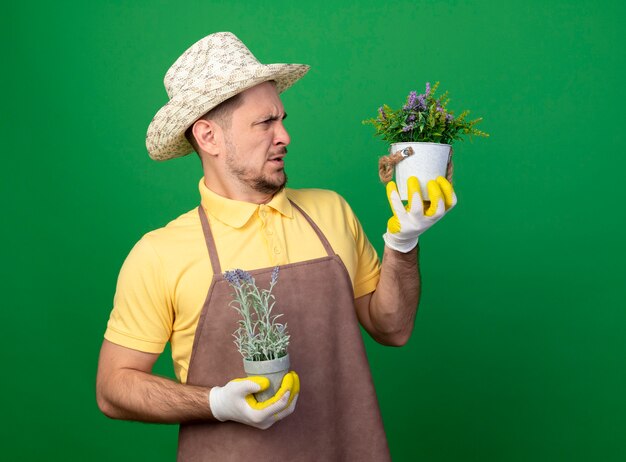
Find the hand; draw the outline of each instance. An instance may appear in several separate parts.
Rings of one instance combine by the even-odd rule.
[[[265,390],[269,387],[269,381],[266,377],[254,376],[232,380],[222,387],[213,387],[209,394],[210,407],[214,417],[220,421],[232,420],[261,429],[267,429],[276,422],[291,414],[295,408],[300,388],[299,378],[295,372],[291,371],[285,375],[280,388],[272,398],[259,403],[252,394]]]
[[[419,236],[440,219],[457,204],[457,198],[450,182],[441,176],[428,182],[427,186],[430,202],[428,209],[424,212],[424,204],[421,197],[420,186],[417,178],[413,176],[407,180],[408,198],[408,203],[406,207],[402,204],[396,185],[393,181],[388,183],[386,189],[393,215],[388,221],[388,228],[383,238],[387,246],[405,254],[417,246]]]

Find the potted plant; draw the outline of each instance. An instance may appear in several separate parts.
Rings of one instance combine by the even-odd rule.
[[[283,377],[289,370],[290,364],[287,349],[290,337],[287,333],[287,324],[278,323],[277,319],[283,314],[272,314],[272,310],[275,304],[275,298],[272,291],[278,280],[279,267],[275,267],[271,275],[270,285],[268,289],[258,289],[255,280],[248,272],[238,269],[224,272],[224,276],[234,290],[233,299],[230,304],[240,315],[238,327],[234,333],[235,343],[243,359],[244,370],[248,376],[254,375],[267,377],[270,382],[270,388],[254,395],[258,401],[264,401],[272,397],[280,387]]]
[[[378,117],[362,121],[366,124],[372,124],[376,130],[375,135],[391,143],[389,156],[383,156],[379,162],[379,174],[383,182],[390,182],[395,167],[396,184],[402,200],[407,200],[407,179],[411,176],[415,176],[419,179],[423,200],[429,200],[426,188],[427,182],[441,176],[446,176],[446,170],[452,154],[452,142],[459,140],[463,140],[462,136],[469,135],[471,140],[472,136],[488,137],[488,134],[474,128],[483,118],[478,118],[470,121],[466,120],[469,110],[464,111],[455,118],[454,111],[449,111],[447,107],[449,100],[447,91],[439,97],[435,97],[439,82],[432,87],[427,81],[425,91],[422,95],[412,90],[407,97],[406,104],[400,109],[394,110],[385,104],[378,109]]]

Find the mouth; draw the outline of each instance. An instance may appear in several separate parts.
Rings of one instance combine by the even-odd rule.
[[[276,166],[279,167],[283,167],[284,165],[284,154],[281,154],[270,157],[268,160],[271,164]]]

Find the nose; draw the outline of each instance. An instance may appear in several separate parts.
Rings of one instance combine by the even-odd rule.
[[[274,144],[278,146],[285,146],[289,145],[290,141],[290,137],[282,121],[277,121],[276,128],[274,135]]]

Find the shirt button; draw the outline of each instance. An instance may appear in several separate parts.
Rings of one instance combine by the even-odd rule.
[[[273,248],[275,254],[279,254],[280,252],[280,248],[277,246],[275,246],[274,249]]]
[[[274,233],[272,229],[266,229],[266,234],[269,235],[273,235]]]

